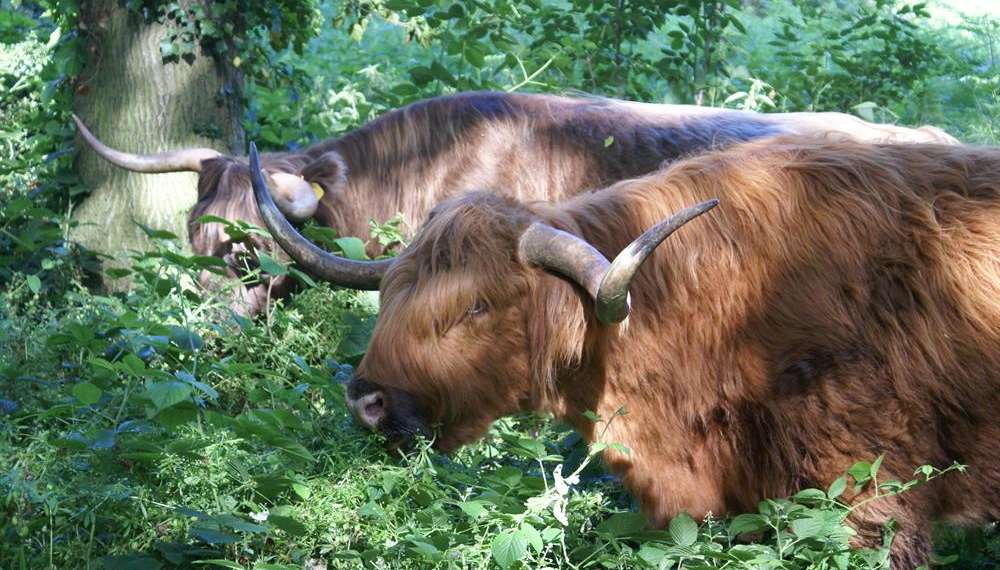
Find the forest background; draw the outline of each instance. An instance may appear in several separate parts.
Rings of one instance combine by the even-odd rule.
[[[283,0],[265,3],[134,0],[107,2],[0,0],[0,568],[411,568],[519,567],[630,568],[884,568],[888,549],[850,549],[839,496],[846,485],[870,486],[882,495],[902,492],[931,478],[973,476],[916,466],[913,481],[879,481],[879,458],[862,458],[834,487],[762,502],[757,513],[700,521],[681,515],[662,531],[645,530],[630,498],[600,466],[599,451],[614,441],[585,446],[567,427],[530,415],[500,420],[484,440],[446,459],[423,446],[407,457],[387,456],[374,437],[355,428],[345,410],[341,385],[363,352],[378,305],[377,296],[310,284],[254,322],[225,314],[223,302],[189,285],[208,261],[191,255],[175,231],[125,220],[140,241],[123,243],[115,265],[80,243],[90,223],[79,215],[100,193],[86,183],[70,116],[84,89],[94,55],[88,50],[87,11],[96,3],[138,19],[156,33],[155,51],[164,72],[182,74],[204,60],[224,66],[238,88],[185,94],[205,101],[224,97],[234,120],[226,133],[197,122],[185,126],[188,135],[223,141],[239,154],[250,139],[266,150],[292,149],[345,132],[389,110],[425,97],[476,89],[601,95],[648,102],[694,103],[769,112],[834,110],[881,122],[939,126],[969,144],[998,144],[1000,133],[1000,12],[976,4],[873,1],[609,0]],[[997,528],[959,529],[942,526],[936,531],[937,564],[965,568],[994,568],[1000,559]],[[399,224],[390,220],[362,238],[397,240]],[[292,269],[269,257],[261,270],[280,275]]]

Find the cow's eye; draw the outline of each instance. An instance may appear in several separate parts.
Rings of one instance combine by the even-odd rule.
[[[482,300],[477,300],[466,312],[467,316],[476,316],[484,314],[488,308],[487,304]]]

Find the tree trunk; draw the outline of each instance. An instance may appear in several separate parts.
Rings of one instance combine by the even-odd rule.
[[[190,61],[162,62],[159,45],[167,36],[166,26],[145,22],[142,15],[127,10],[119,0],[89,0],[80,3],[80,33],[87,39],[88,61],[76,84],[75,111],[103,142],[114,148],[135,153],[149,153],[189,147],[208,147],[230,153],[243,151],[241,76],[225,63],[202,52]],[[74,212],[78,225],[71,237],[86,247],[115,257],[110,265],[121,265],[132,251],[149,249],[149,240],[138,224],[175,233],[187,245],[187,213],[196,201],[196,173],[143,174],[129,172],[107,163],[81,142],[77,168],[85,184],[94,190]],[[181,6],[190,6],[195,0],[181,0]]]

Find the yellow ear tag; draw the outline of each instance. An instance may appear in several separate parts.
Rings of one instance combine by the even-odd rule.
[[[317,183],[313,182],[311,185],[312,189],[318,200],[322,198],[325,192],[321,186]]]

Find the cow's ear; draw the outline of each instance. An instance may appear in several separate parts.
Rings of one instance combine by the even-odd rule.
[[[309,183],[319,185],[317,190],[320,194],[341,192],[347,183],[348,172],[346,163],[341,154],[332,150],[324,153],[308,163],[301,170],[302,177]]]
[[[560,277],[543,273],[529,300],[527,330],[530,353],[530,368],[532,376],[533,396],[536,402],[543,404],[554,401],[556,384],[560,370],[577,366],[582,358],[587,329],[586,323],[585,304],[592,304],[586,292]]]

